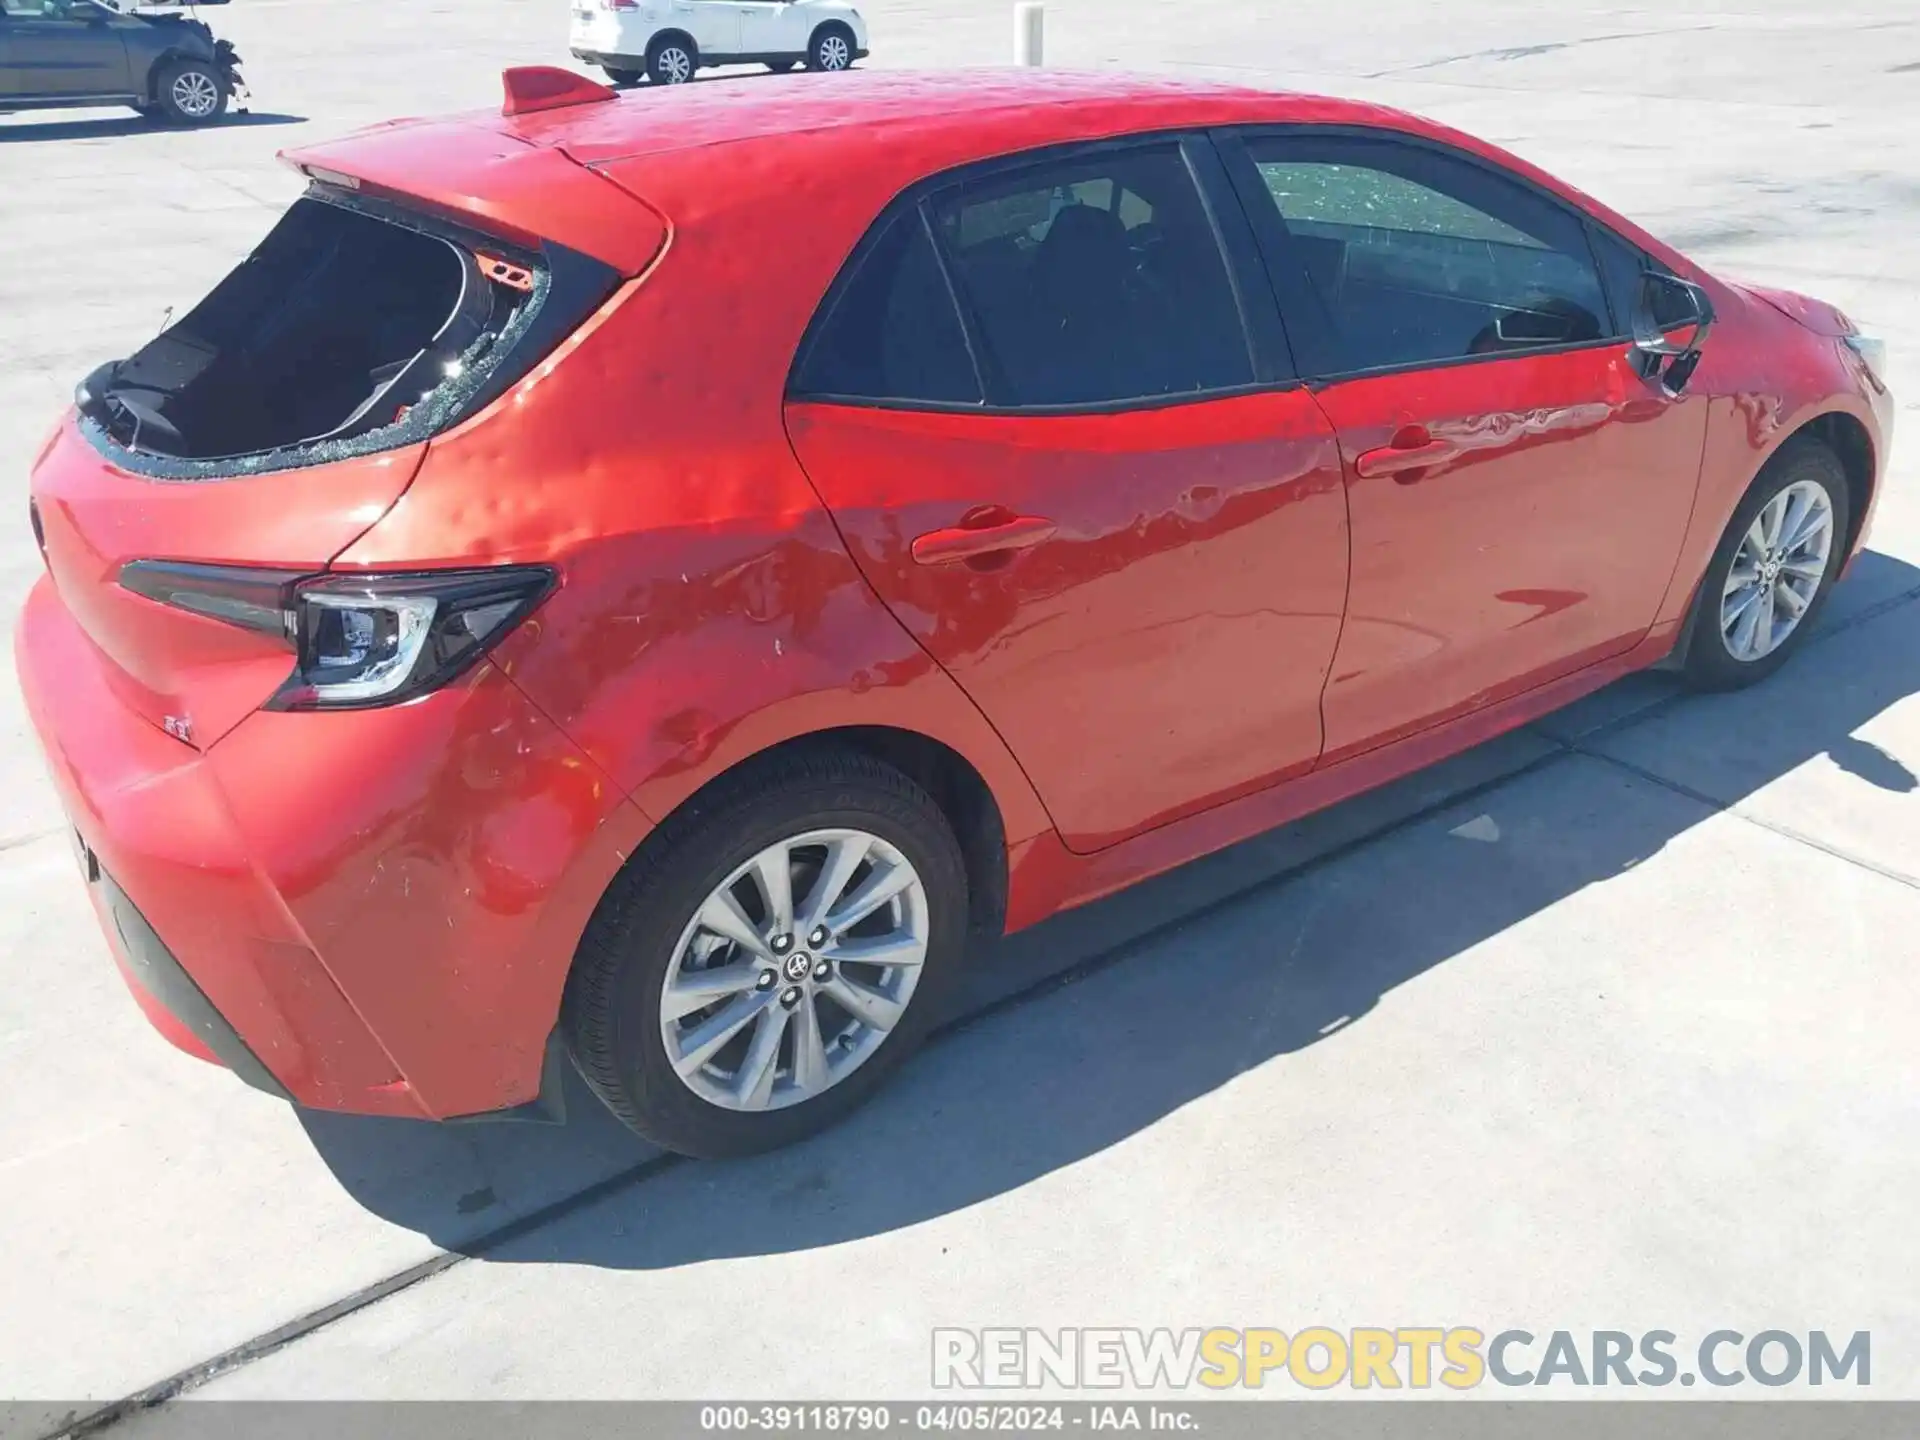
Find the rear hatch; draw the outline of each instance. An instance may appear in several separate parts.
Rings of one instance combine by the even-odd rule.
[[[665,228],[640,202],[552,148],[527,143],[479,120],[389,125],[290,158],[313,182],[253,253],[180,320],[128,357],[102,365],[78,385],[74,409],[35,465],[33,521],[56,589],[128,707],[182,741],[204,749],[270,697],[289,676],[291,647],[272,614],[299,578],[320,573],[405,492],[435,436],[496,401],[659,251]]]

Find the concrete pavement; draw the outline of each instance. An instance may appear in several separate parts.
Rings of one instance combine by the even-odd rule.
[[[1920,519],[1905,444],[1868,555],[1828,612],[1821,642],[1759,691],[1702,701],[1642,678],[1428,774],[1016,939],[982,962],[968,1007],[982,1016],[939,1043],[872,1111],[809,1146],[740,1165],[659,1165],[582,1097],[566,1129],[442,1129],[296,1113],[174,1053],[146,1029],[109,967],[10,682],[0,689],[0,1394],[46,1402],[18,1433],[190,1374],[200,1396],[922,1395],[932,1325],[1444,1324],[1873,1330],[1875,1395],[1920,1395],[1911,1200],[1920,1163],[1920,941]],[[1165,67],[1383,99],[1480,132],[1557,171],[1723,270],[1831,297],[1890,340],[1896,391],[1920,398],[1920,261],[1905,241],[1920,213],[1920,23],[1907,4],[1680,3],[1634,8],[1476,0],[1313,8],[1054,0],[1047,53],[1059,65]],[[566,60],[559,0],[399,6],[387,0],[236,0],[214,23],[238,42],[257,96],[251,122],[207,132],[157,133],[115,114],[0,118],[1,309],[0,470],[19,510],[25,463],[74,378],[143,339],[245,253],[298,188],[273,151],[381,117],[492,104],[503,64]],[[878,0],[874,65],[1001,63],[1013,43],[1007,5]],[[0,604],[13,611],[40,565],[24,524],[0,537]]]

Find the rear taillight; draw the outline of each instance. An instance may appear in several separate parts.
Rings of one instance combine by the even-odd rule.
[[[605,0],[606,8],[616,11],[632,11],[640,8],[639,0]]]
[[[279,571],[140,561],[122,567],[120,584],[155,601],[279,638],[295,651],[294,671],[268,703],[269,709],[290,710],[367,708],[395,704],[439,688],[468,669],[547,596],[555,581],[554,571],[538,565],[424,573],[302,576]]]
[[[555,579],[546,567],[505,567],[493,569],[409,576],[329,577],[297,587],[293,617],[297,654],[295,675],[269,705],[278,709],[351,708],[391,704],[440,687],[466,670],[545,598]]]

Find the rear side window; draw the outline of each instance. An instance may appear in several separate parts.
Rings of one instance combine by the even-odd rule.
[[[930,208],[975,332],[991,400],[1017,407],[1106,404],[1184,396],[1248,385],[1255,379],[1247,341],[1218,239],[1177,143],[1098,151],[960,183],[936,195]]]
[[[832,301],[822,323],[807,344],[795,378],[795,391],[808,395],[906,403],[979,404],[982,398],[980,384],[953,301],[919,210],[905,207],[886,221]]]
[[[1421,146],[1362,137],[1254,137],[1247,146],[1272,211],[1266,218],[1281,254],[1280,280],[1314,348],[1313,367],[1321,373],[1342,373],[1504,354],[1600,340],[1615,332],[1583,222],[1551,201],[1472,162]]]

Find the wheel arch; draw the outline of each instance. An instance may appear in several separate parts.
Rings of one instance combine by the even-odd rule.
[[[1845,472],[1848,488],[1848,532],[1846,538],[1847,553],[1851,555],[1859,539],[1872,505],[1877,479],[1877,460],[1872,434],[1857,417],[1845,411],[1833,410],[1819,415],[1802,424],[1782,445],[1802,435],[1811,435],[1823,441],[1837,456]]]
[[[858,38],[849,22],[839,17],[829,17],[818,22],[809,33],[807,43],[808,54],[823,34],[832,31],[836,31],[846,36],[851,48],[857,48]]]
[[[195,54],[177,44],[169,46],[153,56],[147,67],[144,90],[147,100],[158,103],[161,78],[174,64],[182,62],[195,62],[206,66],[218,76],[219,68],[214,61],[204,56]]]
[[[801,752],[838,749],[853,750],[900,770],[929,793],[955,831],[966,865],[970,899],[969,931],[976,938],[996,936],[1003,930],[1007,907],[1010,841],[1000,802],[980,769],[956,747],[919,731],[892,724],[847,724],[800,733],[757,750],[713,774],[658,821],[628,864],[655,845],[672,843],[677,818],[695,815],[703,800],[728,789],[751,783],[755,772]]]
[[[698,43],[690,33],[676,27],[669,27],[656,32],[647,40],[646,55],[650,64],[653,57],[669,42],[678,42],[684,46],[697,64],[701,53]]]
[[[1877,484],[1872,434],[1859,418],[1845,409],[1834,408],[1800,418],[1797,424],[1781,427],[1731,501],[1712,536],[1707,552],[1708,561],[1717,549],[1732,515],[1771,465],[1800,438],[1817,439],[1837,456],[1847,480],[1848,519],[1847,552],[1850,556],[1864,526]],[[1687,666],[1699,614],[1698,591],[1706,575],[1704,566],[1686,592],[1686,605],[1673,649],[1655,667],[1661,670],[1677,671]]]

